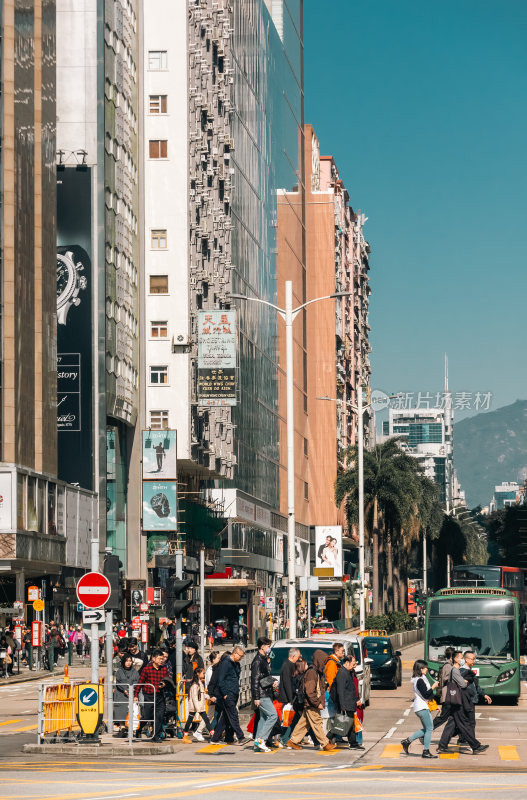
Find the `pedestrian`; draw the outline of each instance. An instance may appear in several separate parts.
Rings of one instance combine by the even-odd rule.
[[[221,712],[211,742],[218,742],[224,730],[226,730],[226,741],[230,741],[231,731],[237,735],[239,745],[244,745],[248,740],[244,735],[240,726],[237,706],[240,689],[240,662],[245,652],[243,648],[238,645],[233,650],[231,654],[221,661],[218,667],[217,698],[218,707]]]
[[[210,702],[215,704],[215,709],[213,719],[211,725],[212,728],[211,735],[212,736],[220,714],[219,708],[217,702],[218,687],[217,683],[218,679],[218,671],[221,660],[229,656],[230,652],[221,654],[217,651],[213,651],[209,656],[210,666],[206,672],[206,677],[205,681],[208,693],[210,698]]]
[[[329,656],[324,670],[325,678],[328,688],[330,689],[335,678],[342,665],[345,654],[345,648],[343,644],[338,642],[335,642],[332,647],[333,652]]]
[[[287,743],[287,747],[296,750],[302,749],[300,743],[310,727],[324,751],[329,751],[336,749],[336,745],[330,742],[324,732],[322,720],[320,713],[325,706],[325,693],[324,670],[328,655],[318,648],[313,655],[313,661],[304,674],[302,688],[304,699],[304,709],[291,737]]]
[[[301,659],[301,651],[294,647],[289,649],[288,657],[284,662],[280,671],[278,701],[284,706],[291,705],[294,711],[296,693],[295,679],[296,671],[296,665]],[[300,715],[296,711],[290,724],[284,728],[279,739],[280,743],[285,746],[291,735]]]
[[[460,674],[468,681],[467,692],[470,702],[467,706],[467,714],[472,732],[475,736],[476,721],[475,712],[475,705],[479,703],[493,704],[490,696],[485,694],[480,687],[477,674],[473,669],[476,659],[475,651],[468,650],[463,653],[464,667],[460,667]],[[463,740],[458,738],[458,744],[466,743]]]
[[[76,648],[77,656],[79,657],[83,657],[85,641],[86,637],[83,631],[82,626],[78,626],[72,637],[72,641]]]
[[[182,667],[183,671],[183,679],[189,683],[192,681],[195,671],[198,667],[204,669],[204,663],[202,658],[198,651],[198,647],[195,641],[190,638],[186,638],[184,644],[184,648],[183,663]]]
[[[127,645],[127,650],[132,656],[134,660],[134,667],[140,672],[149,662],[149,658],[146,652],[140,650],[139,647],[137,637],[131,637],[126,639]]]
[[[482,745],[475,735],[475,712],[473,715],[473,708],[472,695],[468,692],[469,683],[473,683],[475,674],[472,670],[468,670],[464,677],[461,673],[461,664],[463,656],[461,651],[456,651],[453,655],[453,666],[450,681],[447,687],[447,699],[450,698],[451,714],[443,730],[438,747],[438,753],[449,753],[448,745],[457,728],[462,741],[469,745],[473,754],[479,754],[484,752],[488,749],[488,745]]]
[[[446,697],[446,690],[451,676],[453,665],[452,657],[456,651],[453,647],[445,647],[445,663],[441,669],[439,677],[439,687],[440,697],[439,701],[441,705],[441,713],[436,716],[433,721],[433,726],[434,730],[444,724],[448,719],[451,714],[451,706]]]
[[[358,743],[355,731],[355,714],[361,703],[356,691],[356,687],[353,677],[353,671],[357,665],[357,661],[353,655],[348,655],[343,658],[341,667],[336,674],[334,681],[335,686],[331,691],[332,697],[339,713],[345,715],[349,718],[351,724],[347,735],[349,748],[356,750],[365,750],[364,746]],[[331,735],[329,735],[330,742],[332,739]]]
[[[205,726],[210,736],[212,728],[206,710],[206,701],[209,697],[206,690],[205,683],[205,669],[198,667],[195,672],[190,685],[189,694],[189,698],[188,715],[184,730],[183,743],[189,743],[192,741],[188,735],[191,728],[195,723],[194,721],[196,714],[199,714],[200,720],[196,730],[193,731],[193,738],[197,741],[204,742],[203,731]]]
[[[240,640],[242,644],[243,647],[246,648],[248,643],[248,628],[244,621],[242,621],[240,625]]]
[[[142,717],[144,721],[153,720],[153,742],[160,742],[166,704],[164,695],[165,679],[169,677],[168,669],[164,664],[164,655],[160,649],[155,649],[152,654],[152,660],[140,671],[139,681],[134,690],[134,697],[136,701],[141,690],[143,694],[144,702]]]
[[[277,721],[278,717],[273,701],[275,691],[278,687],[278,683],[271,674],[269,662],[269,654],[272,641],[266,637],[260,637],[257,641],[258,651],[251,665],[251,691],[254,707],[260,711],[260,717],[255,735],[254,746],[254,752],[271,752],[266,742],[270,736]]]
[[[433,759],[438,757],[430,752],[431,737],[433,730],[433,723],[431,713],[428,706],[428,702],[434,697],[434,690],[439,685],[437,681],[431,686],[425,678],[428,671],[428,667],[425,661],[419,659],[414,662],[411,681],[414,695],[413,710],[419,718],[422,724],[421,729],[415,732],[409,737],[401,741],[404,751],[408,756],[410,744],[416,739],[424,736],[424,749],[422,754],[422,758]]]
[[[131,654],[127,653],[121,657],[121,664],[115,675],[114,694],[114,724],[116,727],[115,738],[126,738],[127,734],[127,728],[126,721],[129,710],[129,695],[131,690],[139,681],[139,673],[135,668]],[[132,724],[131,719],[128,724]]]

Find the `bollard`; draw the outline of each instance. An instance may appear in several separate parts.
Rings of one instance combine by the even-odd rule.
[[[72,666],[73,645],[71,641],[68,641],[68,666]]]
[[[53,643],[52,642],[49,644],[48,651],[48,663],[49,671],[52,672],[54,668],[54,656],[55,648]]]
[[[33,667],[32,652],[32,645],[28,644],[27,648],[28,658],[28,667],[29,671],[32,671]]]

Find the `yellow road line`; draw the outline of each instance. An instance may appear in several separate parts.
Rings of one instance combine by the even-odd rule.
[[[209,754],[218,752],[228,746],[224,744],[210,744],[194,752],[202,754]]]
[[[18,728],[9,730],[9,733],[15,733],[38,729],[37,728],[38,726],[39,725],[35,724]]]
[[[520,757],[516,746],[498,746],[498,750],[501,761],[519,761]]]
[[[12,720],[0,722],[0,726],[4,726],[18,723],[22,722],[22,719],[16,719]]]
[[[403,752],[403,747],[399,744],[389,744],[385,746],[380,758],[398,758],[399,754]]]
[[[443,753],[439,755],[440,760],[441,759],[459,759],[459,754],[458,752],[454,752],[452,753]]]

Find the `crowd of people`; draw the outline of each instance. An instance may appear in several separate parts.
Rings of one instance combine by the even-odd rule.
[[[401,742],[404,752],[408,755],[411,743],[418,739],[425,745],[421,757],[429,759],[438,758],[437,754],[432,753],[430,749],[432,733],[436,729],[444,725],[437,750],[438,754],[449,753],[449,744],[454,735],[458,735],[457,745],[469,745],[472,754],[479,754],[488,750],[488,745],[483,745],[476,737],[476,721],[475,706],[479,703],[492,703],[491,698],[483,692],[479,685],[477,675],[473,668],[476,660],[476,654],[470,650],[463,652],[447,646],[445,653],[445,663],[442,668],[438,680],[430,684],[426,677],[429,668],[424,660],[418,660],[414,663],[411,681],[414,695],[413,708],[421,723],[421,728]],[[433,718],[431,712],[438,707],[434,697],[437,689],[440,695],[441,712]]]

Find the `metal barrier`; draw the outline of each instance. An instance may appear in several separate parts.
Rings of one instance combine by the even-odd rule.
[[[74,729],[78,730],[75,709],[75,684],[67,683],[60,684],[43,684],[39,685],[38,709],[37,742],[43,743],[45,736],[51,735],[55,737],[70,738]]]

